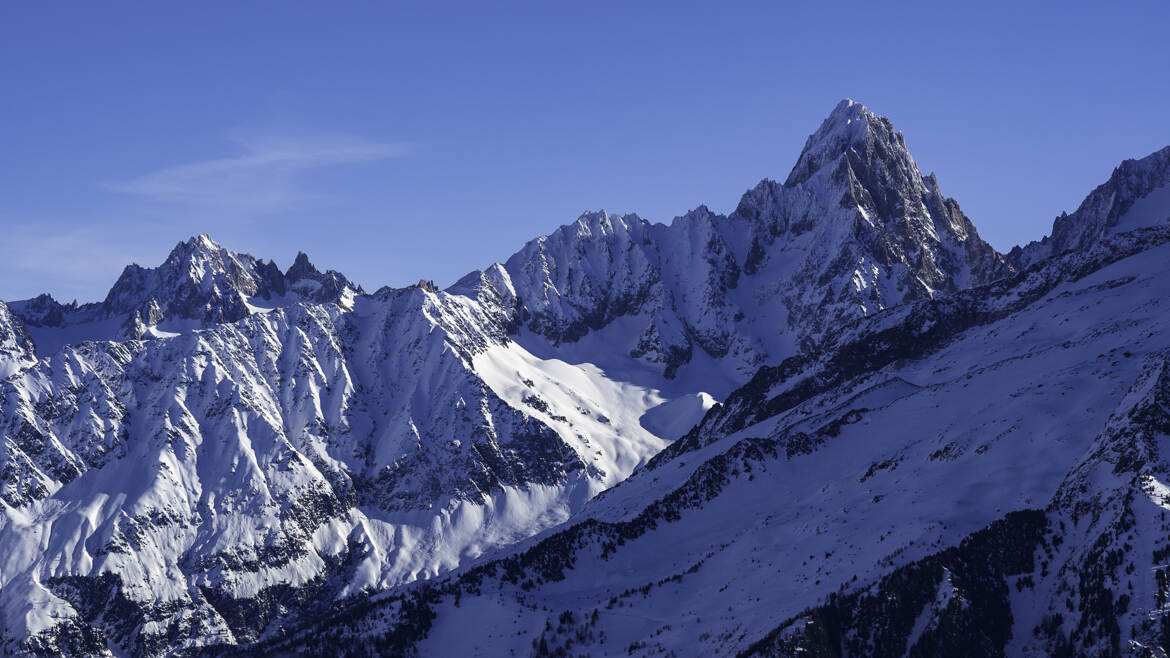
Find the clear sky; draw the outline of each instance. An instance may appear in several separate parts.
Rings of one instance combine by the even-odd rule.
[[[785,178],[806,138],[842,97],[851,97],[893,120],[924,172],[934,171],[988,240],[1000,250],[1044,235],[1058,212],[1071,209],[1121,161],[1170,145],[1170,2],[933,2],[608,3],[282,2],[3,3],[0,7],[0,299],[19,299],[46,291],[63,300],[101,300],[126,262],[156,266],[179,240],[205,231],[227,247],[289,265],[300,248],[321,267],[337,267],[369,289],[429,279],[446,286],[467,271],[504,259],[526,241],[599,207],[666,222],[700,203],[727,213],[758,179]]]

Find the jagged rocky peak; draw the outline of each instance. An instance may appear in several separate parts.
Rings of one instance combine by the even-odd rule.
[[[809,136],[796,164],[784,184],[790,187],[804,182],[823,167],[834,162],[851,150],[856,149],[862,153],[871,152],[881,147],[889,155],[892,148],[897,148],[908,157],[904,139],[901,133],[894,131],[892,123],[886,118],[877,116],[861,104],[849,99],[843,99],[822,123],[816,132]]]
[[[924,230],[918,237],[939,240],[938,229],[951,233],[959,240],[966,240],[974,229],[956,209],[947,208],[934,175],[923,176],[908,149],[903,134],[897,131],[888,118],[877,115],[859,103],[848,99],[842,101],[809,139],[785,182],[785,188],[809,183],[821,170],[826,170],[833,187],[841,188],[847,194],[842,203],[859,207],[869,219],[875,216],[887,219],[917,220]]]
[[[902,133],[896,131],[890,119],[875,114],[860,103],[847,99],[841,102],[810,137],[784,184],[788,189],[800,186],[828,187],[848,195],[841,200],[843,205],[860,207],[865,213],[891,219],[898,216],[911,217],[925,215],[924,198],[938,193],[938,186],[933,176],[924,178],[909,151]],[[959,230],[967,227],[953,226]]]
[[[92,340],[118,340],[150,338],[243,319],[256,312],[299,303],[335,303],[350,309],[354,295],[364,294],[361,288],[336,271],[319,272],[302,252],[286,274],[271,260],[266,261],[223,247],[205,233],[178,243],[160,265],[152,268],[128,264],[101,303],[61,304],[48,295],[11,303],[11,309],[29,327],[39,355],[48,356],[65,345]]]
[[[1050,235],[1021,247],[1015,248],[1007,255],[1016,267],[1025,269],[1041,261],[1072,251],[1082,251],[1092,246],[1108,233],[1119,233],[1165,223],[1170,219],[1170,145],[1143,158],[1124,160],[1113,172],[1109,180],[1092,191],[1072,214],[1064,213],[1056,218]]]
[[[956,202],[942,194],[936,175],[922,175],[904,140],[888,118],[879,116],[853,100],[841,101],[809,139],[784,184],[766,179],[745,194],[727,222],[741,233],[751,234],[745,250],[741,248],[743,271],[750,275],[769,268],[793,279],[786,300],[790,327],[810,346],[823,340],[837,323],[905,302],[946,294],[1002,278],[1014,270],[1004,257],[979,237],[978,232]]]
[[[533,330],[556,340],[575,340],[591,329],[600,328],[618,316],[637,311],[646,294],[647,280],[657,278],[659,246],[651,239],[649,223],[633,214],[624,216],[600,211],[584,213],[575,221],[529,242],[502,265],[508,276],[498,280],[502,284],[509,281],[522,305],[522,313]],[[508,296],[508,290],[499,290],[501,296]]]
[[[533,239],[509,259],[508,263],[515,264],[535,256],[546,260],[567,254],[561,252],[567,249],[582,250],[581,258],[600,254],[596,251],[587,253],[591,248],[609,252],[628,243],[645,243],[649,238],[647,232],[651,224],[633,213],[622,215],[601,210],[583,212],[575,221],[561,226],[550,234]],[[556,262],[549,262],[552,267]]]
[[[144,317],[155,304],[161,308],[161,316],[169,318],[196,320],[207,323],[236,321],[248,314],[247,300],[254,297],[266,300],[285,293],[284,277],[272,262],[266,263],[246,254],[237,254],[219,245],[204,233],[176,245],[162,265],[156,268],[144,268],[136,264],[127,266],[102,303],[108,316],[138,313]]]
[[[176,245],[159,270],[174,270],[184,274],[193,280],[202,281],[209,277],[221,277],[234,289],[248,295],[263,294],[267,292],[265,284],[277,289],[270,292],[280,292],[281,274],[272,261],[265,262],[247,254],[230,251],[217,243],[207,234],[200,234]]]
[[[52,327],[61,326],[65,321],[66,315],[77,310],[79,306],[76,300],[68,304],[61,304],[48,293],[44,293],[34,298],[11,303],[11,310],[19,315],[28,326],[45,326]]]
[[[285,276],[290,282],[295,282],[305,278],[314,278],[322,274],[311,262],[307,254],[303,251],[299,251],[292,266],[286,271]]]
[[[0,379],[7,376],[24,365],[30,363],[34,360],[34,346],[20,317],[13,313],[4,302],[0,301]]]
[[[716,359],[726,359],[742,378],[763,363],[825,344],[842,324],[900,303],[952,292],[1000,278],[1014,271],[1004,258],[984,241],[953,200],[943,196],[935,176],[923,176],[891,122],[848,99],[839,104],[810,139],[785,183],[765,180],[744,194],[736,210],[726,217],[702,205],[666,224],[651,223],[633,214],[583,213],[577,220],[527,244],[503,264],[507,275],[489,283],[480,272],[453,287],[459,291],[492,290],[502,299],[515,299],[517,323],[556,342],[575,341],[624,317],[640,317],[625,325],[631,356],[671,374],[702,351]],[[767,309],[767,321],[758,321],[760,307]]]
[[[889,218],[930,218],[931,206],[942,198],[934,174],[923,177],[908,149],[903,134],[896,131],[890,119],[878,115],[851,99],[842,100],[816,132],[811,135],[783,186],[794,187],[809,183],[821,171],[825,169],[832,187],[843,189],[847,194],[842,203],[859,206],[866,214]],[[945,224],[942,228],[965,240],[971,227],[944,208],[939,208]]]
[[[289,289],[309,301],[324,303],[336,301],[348,304],[346,298],[356,294],[364,294],[363,289],[340,273],[332,269],[322,272],[311,262],[307,254],[300,250],[297,255],[292,266],[283,275],[287,282]]]
[[[906,281],[913,297],[926,297],[937,291],[950,292],[1010,275],[1012,268],[1004,258],[978,236],[976,229],[954,200],[943,196],[935,174],[923,175],[908,149],[904,138],[888,118],[876,115],[862,105],[848,99],[841,102],[808,141],[783,187],[804,190],[806,194],[829,194],[823,202],[837,201],[852,214],[853,235],[880,266],[903,264],[915,275]]]
[[[219,245],[205,233],[178,244],[160,267],[149,270],[136,265],[129,266],[107,297],[106,306],[110,312],[142,311],[153,302],[162,308],[162,316],[204,320],[208,322],[234,321],[248,314],[247,304],[293,302],[301,300],[323,303],[339,301],[346,292],[361,294],[361,288],[334,270],[323,272],[313,265],[304,252],[299,252],[291,267],[283,274],[274,261],[257,259],[249,254],[234,252]],[[288,293],[297,293],[286,300]]]
[[[224,251],[223,247],[214,241],[208,233],[193,236],[184,241],[177,243],[168,256],[166,263],[180,263],[199,256],[208,257]]]

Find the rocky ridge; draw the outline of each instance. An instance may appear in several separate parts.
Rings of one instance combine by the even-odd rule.
[[[1109,413],[1142,376],[1135,364],[1165,348],[1157,287],[1170,230],[1162,225],[1158,155],[1127,165],[1132,199],[1115,221],[1069,252],[1006,259],[985,243],[932,176],[922,175],[889,121],[845,100],[811,137],[786,182],[762,181],[725,217],[701,207],[667,224],[592,212],[442,292],[430,283],[366,294],[335,271],[322,274],[301,253],[289,270],[222,248],[203,235],[180,244],[160,268],[128,267],[102,303],[61,305],[47,297],[0,307],[0,437],[1,642],[10,653],[132,655],[367,651],[446,653],[482,648],[534,651],[617,649],[634,653],[702,646],[715,653],[776,648],[793,639],[785,620],[806,619],[834,592],[850,596],[918,563],[931,590],[958,560],[971,565],[1006,523],[1032,546],[1052,545],[1053,511],[1039,511],[1072,477]],[[1037,636],[1044,615],[978,639],[946,613],[951,600],[938,593],[922,626],[887,636],[909,641],[944,627],[964,646],[1002,647],[1029,634],[1043,647],[1112,647],[1112,636],[1156,643],[1154,630],[1117,632],[1102,618]],[[696,428],[671,445],[645,419],[664,404],[698,413]],[[998,553],[977,576],[992,584],[1027,572],[1023,552]],[[1089,490],[1099,508],[1126,518],[1116,496]],[[836,539],[878,536],[888,551]],[[1042,410],[1069,407],[1085,411],[1058,421]],[[1118,537],[1112,521],[1085,532]]]

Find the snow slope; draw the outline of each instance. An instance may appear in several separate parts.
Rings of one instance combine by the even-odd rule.
[[[1123,418],[1156,382],[1166,314],[1160,305],[1170,228],[1161,225],[1157,157],[1122,166],[1128,199],[1109,228],[1065,251],[1006,259],[988,246],[932,176],[923,176],[889,121],[845,100],[812,135],[785,183],[762,181],[725,217],[701,207],[667,224],[592,212],[442,292],[428,282],[366,294],[335,272],[320,273],[302,253],[287,271],[199,236],[179,245],[159,268],[128,267],[102,303],[62,305],[46,296],[0,307],[0,643],[8,653],[141,656],[263,651],[473,653],[547,650],[707,653],[813,646],[789,629],[839,592],[858,592],[908,569],[927,569],[932,590],[906,630],[890,631],[904,647],[931,637],[966,590],[963,570],[932,571],[964,537],[984,537],[1008,517],[1026,538],[1052,526],[1057,502],[1094,493],[1059,494]],[[1141,470],[1141,495],[1153,501],[1168,477]],[[1019,617],[1052,627],[1037,597]],[[1043,521],[1004,516],[1043,509]],[[1121,510],[1105,493],[1101,509]],[[1093,559],[1073,556],[1068,570]]]
[[[75,345],[0,383],[6,441],[0,545],[10,548],[0,564],[0,596],[10,637],[34,637],[34,645],[71,652],[90,599],[115,590],[130,613],[101,623],[110,651],[151,654],[154,648],[253,640],[272,617],[288,614],[291,600],[302,606],[434,576],[492,548],[516,541],[564,519],[599,491],[619,481],[665,445],[637,422],[644,410],[662,399],[655,391],[608,381],[594,371],[532,356],[506,336],[474,300],[418,287],[358,298],[350,312],[338,305],[293,306],[165,339]]]
[[[28,335],[27,330],[20,318],[12,313],[6,304],[0,301],[0,379],[7,377],[29,363],[33,360],[33,345]]]
[[[431,655],[569,654],[970,655],[1157,655],[1170,636],[1165,625],[1169,465],[1160,450],[1170,432],[1170,320],[1163,283],[1170,274],[1170,226],[1154,225],[1106,236],[1004,281],[878,313],[843,330],[836,347],[763,369],[650,465],[601,495],[565,524],[449,577],[355,605],[288,638],[250,649],[279,652],[291,647],[320,655],[323,647],[369,647]]]

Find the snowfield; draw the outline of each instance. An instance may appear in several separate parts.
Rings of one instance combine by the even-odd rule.
[[[443,291],[431,283],[367,293],[337,272],[319,272],[302,252],[287,271],[199,236],[182,242],[157,269],[129,265],[102,303],[61,304],[47,296],[0,304],[0,641],[7,655],[77,655],[639,655],[1162,655],[1170,645],[1170,463],[1160,452],[1170,431],[1170,148],[1122,165],[1045,239],[999,255],[930,176],[922,174],[889,120],[844,100],[812,136],[785,182],[762,181],[725,217],[702,206],[664,225],[629,214],[589,213]]]

